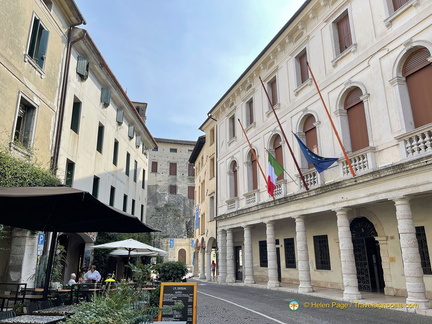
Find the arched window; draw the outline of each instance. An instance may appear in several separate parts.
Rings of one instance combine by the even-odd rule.
[[[283,159],[283,155],[281,142],[282,142],[280,135],[276,135],[273,140],[273,144],[272,144],[274,152],[274,156],[279,164],[283,167],[284,167]],[[277,181],[284,179],[284,173],[283,173],[278,176]]]
[[[425,48],[421,48],[410,55],[407,59],[403,67],[402,72],[403,77],[405,77],[408,90],[415,128],[425,125],[432,122],[432,91],[429,89],[432,82],[432,64],[428,61],[428,57],[430,57],[430,52]]]
[[[256,157],[255,159],[256,153],[254,149],[252,153],[252,151],[249,152],[248,162],[248,190],[250,191],[258,189],[257,169],[257,162]]]
[[[314,116],[312,115],[308,115],[305,120],[303,127],[303,131],[305,135],[305,143],[308,148],[313,152],[318,155],[318,148],[317,133],[315,123],[316,121]],[[313,164],[308,164],[309,169],[314,167]]]
[[[230,175],[230,198],[233,198],[238,197],[238,184],[237,165],[236,161],[233,161],[230,165],[229,173]]]
[[[359,98],[362,96],[362,92],[360,88],[356,87],[350,91],[345,99],[344,108],[347,112],[348,123],[351,143],[351,149],[353,152],[369,146],[368,133],[363,101]]]

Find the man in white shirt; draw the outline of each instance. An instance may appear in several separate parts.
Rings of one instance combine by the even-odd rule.
[[[96,266],[94,265],[92,265],[89,270],[85,273],[84,277],[84,281],[87,282],[99,282],[101,278],[101,277],[100,273],[96,270]]]
[[[70,280],[68,281],[68,285],[71,286],[75,284],[76,284],[76,275],[75,273],[71,273]]]

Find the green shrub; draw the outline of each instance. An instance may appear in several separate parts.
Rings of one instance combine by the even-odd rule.
[[[186,265],[182,262],[176,261],[169,261],[171,262],[166,262],[157,265],[152,268],[157,274],[159,282],[181,282],[182,280],[188,272]]]

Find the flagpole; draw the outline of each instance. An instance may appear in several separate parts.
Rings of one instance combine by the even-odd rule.
[[[273,106],[273,104],[265,87],[261,78],[260,76],[259,79],[261,83],[266,95],[268,99],[273,112],[275,116],[282,133],[289,149],[291,155],[294,161],[297,171],[298,171],[303,184],[306,190],[309,190],[308,186],[301,171],[290,145],[289,144],[288,140],[284,131],[282,127],[279,119]]]
[[[238,121],[239,122],[242,129],[243,133],[244,134],[249,145],[251,151],[255,159],[256,160],[262,175],[266,184],[267,184],[267,180],[264,172],[262,168],[256,155],[255,151],[252,147],[251,143],[250,142],[243,126],[239,118]],[[272,195],[273,199],[275,199],[274,195],[273,197]]]
[[[320,98],[322,102],[328,117],[331,123],[332,127],[337,139],[340,146],[343,152],[346,161],[349,167],[351,173],[354,178],[356,175],[353,168],[348,156],[348,155],[343,145],[333,121],[327,107],[320,91],[313,73],[310,66],[308,62],[307,61],[307,66],[315,85]]]

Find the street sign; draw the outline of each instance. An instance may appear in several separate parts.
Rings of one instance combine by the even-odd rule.
[[[38,237],[37,254],[39,256],[43,254],[44,243],[45,239],[45,234],[39,234]]]

